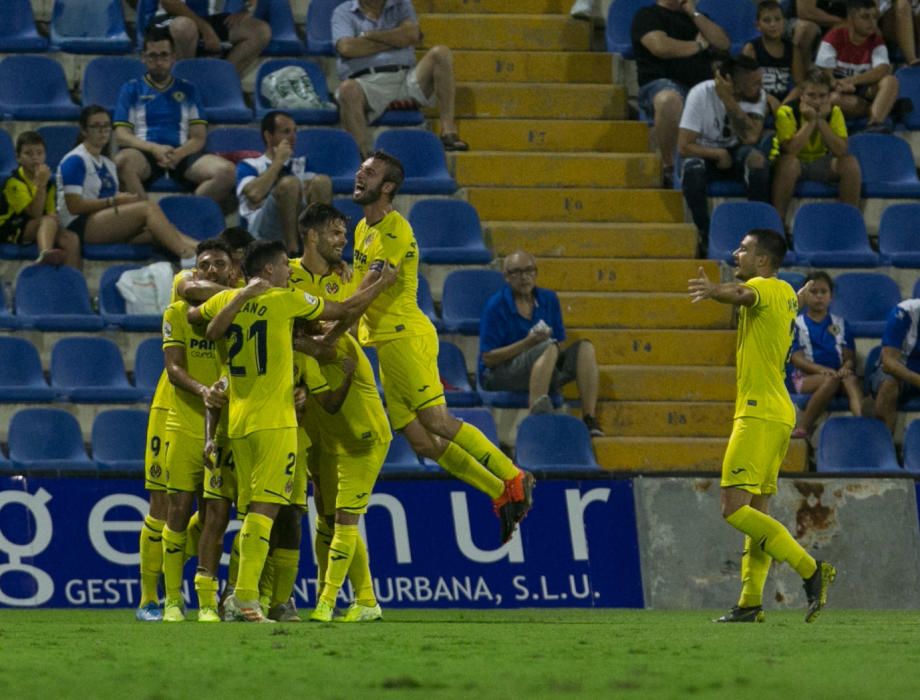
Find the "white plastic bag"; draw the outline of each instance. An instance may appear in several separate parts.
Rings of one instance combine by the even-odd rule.
[[[272,107],[279,109],[320,109],[335,110],[335,105],[320,98],[305,70],[298,66],[287,66],[270,73],[262,79],[260,90],[262,95]]]
[[[174,273],[173,266],[167,262],[158,262],[136,269],[124,271],[116,283],[116,287],[125,301],[126,313],[134,315],[143,314],[162,314],[169,304]]]

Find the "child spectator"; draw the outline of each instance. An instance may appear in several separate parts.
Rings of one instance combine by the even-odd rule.
[[[812,68],[802,84],[800,99],[780,108],[776,115],[776,128],[771,155],[774,165],[772,192],[774,205],[784,222],[789,204],[799,178],[824,182],[840,182],[839,200],[858,207],[861,190],[861,172],[857,158],[848,154],[847,131],[844,117],[840,107],[831,104],[832,77],[817,68]]]
[[[899,402],[920,395],[920,299],[908,299],[901,302],[890,311],[882,338],[879,360],[871,372],[867,366],[866,371],[870,378],[870,385],[875,398],[875,417],[884,421],[891,432],[895,429]]]
[[[854,340],[843,318],[828,312],[833,293],[833,283],[827,272],[817,271],[807,277],[804,297],[807,305],[805,311],[796,318],[791,360],[793,367],[792,382],[797,393],[812,394],[805,410],[799,417],[798,423],[792,434],[792,438],[804,438],[810,435],[819,416],[823,414],[830,400],[843,389],[849,399],[850,409],[854,416],[861,416],[863,396],[858,377],[854,372],[855,350]]]
[[[792,89],[803,79],[801,52],[795,49],[791,40],[784,37],[785,21],[781,5],[774,0],[766,0],[758,5],[756,27],[762,35],[742,48],[742,52],[757,61],[763,72],[762,84],[771,112],[775,114],[780,105],[790,101],[798,96]]]
[[[44,142],[40,134],[34,131],[27,131],[20,134],[16,142],[16,156],[19,166],[6,180],[0,198],[0,242],[27,245],[37,241],[39,252],[37,263],[57,265],[67,264],[79,269],[82,265],[79,240],[76,234],[62,228],[55,213],[55,187],[52,181],[52,173],[46,162],[46,151]]]

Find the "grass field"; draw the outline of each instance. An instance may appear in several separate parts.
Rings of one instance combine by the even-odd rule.
[[[363,625],[140,624],[133,621],[131,611],[0,611],[0,698],[222,698],[434,698],[622,697],[627,698],[909,698],[920,690],[920,612],[844,611],[828,609],[816,624],[804,625],[800,612],[768,612],[766,625],[715,625],[710,622],[716,611],[688,612],[602,610],[447,611],[386,610],[386,622]]]

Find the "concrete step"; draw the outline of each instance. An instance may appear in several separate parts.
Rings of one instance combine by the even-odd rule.
[[[730,326],[733,308],[722,304],[691,304],[686,294],[666,293],[615,293],[564,292],[559,294],[563,315],[568,325],[585,328],[661,328],[726,329]]]
[[[706,403],[629,401],[603,401],[598,404],[598,420],[609,437],[723,437],[730,434],[734,409],[734,402]]]
[[[476,207],[481,220],[525,221],[536,222],[560,221],[571,222],[608,222],[683,223],[684,217],[682,196],[680,192],[668,190],[604,189],[575,189],[501,188],[471,187],[466,189],[467,200]]]
[[[497,119],[477,118],[458,122],[460,135],[478,150],[545,152],[638,153],[648,151],[648,126],[641,121],[525,119]],[[432,121],[432,128],[439,129],[440,122],[436,119]]]
[[[696,252],[697,231],[692,224],[676,223],[580,223],[529,221],[483,221],[483,231],[486,243],[499,257],[519,249],[525,249],[539,257],[662,258],[692,258]]]
[[[590,23],[571,19],[568,15],[512,14],[425,14],[418,19],[423,36],[420,48],[429,48],[436,45],[446,45],[455,50],[465,49],[506,51],[519,50],[548,51],[589,51],[592,31]]]
[[[569,327],[566,334],[570,340],[586,338],[593,342],[599,363],[603,365],[682,366],[717,367],[721,369],[735,364],[736,330],[659,329],[606,329]]]
[[[612,58],[610,54],[594,52],[496,51],[457,50],[453,52],[454,60],[455,80],[463,82],[558,83],[587,83],[610,84],[612,80]],[[417,59],[424,55],[424,51],[417,51]]]
[[[670,438],[614,437],[600,438],[593,441],[597,460],[606,469],[614,471],[655,471],[720,472],[723,457],[727,442],[726,438],[706,438],[674,437]],[[781,471],[798,473],[807,472],[807,448],[804,440],[792,440]]]
[[[631,154],[581,153],[566,154],[554,153],[511,153],[475,150],[470,152],[449,154],[448,165],[456,180],[466,186],[501,186],[570,188],[579,187],[658,187],[660,180],[660,161],[656,155],[644,153]]]
[[[568,13],[572,4],[570,0],[414,0],[413,5],[418,13],[467,14],[556,14],[563,15]]]
[[[590,258],[542,258],[538,259],[538,284],[558,292],[569,291],[613,292],[663,292],[682,293],[687,291],[687,280],[696,274],[697,268],[702,265],[711,279],[719,279],[719,265],[717,261],[635,259],[613,258],[604,259]]]
[[[608,84],[511,83],[499,82],[464,82],[456,84],[455,112],[458,119],[498,117],[503,118],[545,118],[550,115],[557,119],[623,120],[627,117],[625,92],[622,87]],[[428,114],[434,116],[438,113],[433,108]]]
[[[684,366],[600,365],[600,398],[618,401],[634,401],[729,402],[735,400],[735,369],[731,367],[702,367]],[[565,387],[563,393],[566,398],[577,398],[577,388],[571,383]]]

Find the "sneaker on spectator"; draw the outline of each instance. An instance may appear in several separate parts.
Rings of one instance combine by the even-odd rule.
[[[590,415],[584,415],[583,421],[588,429],[589,433],[592,438],[597,437],[604,437],[605,434],[599,425],[595,417]]]

